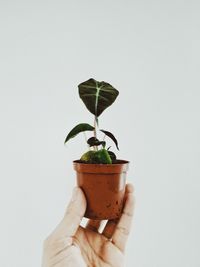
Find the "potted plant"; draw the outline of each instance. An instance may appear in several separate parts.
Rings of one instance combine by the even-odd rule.
[[[118,90],[108,83],[103,81],[99,82],[93,79],[90,79],[78,85],[79,95],[86,107],[94,116],[94,126],[87,123],[81,123],[75,126],[68,134],[64,142],[65,143],[76,136],[79,133],[88,131],[92,133],[92,136],[87,141],[88,150],[81,156],[79,160],[74,160],[73,165],[76,172],[78,186],[82,188],[85,194],[87,201],[87,207],[85,217],[92,219],[104,220],[109,219],[116,219],[121,215],[125,190],[126,174],[129,162],[125,160],[119,160],[106,144],[105,137],[110,138],[114,143],[119,151],[118,142],[114,135],[110,131],[99,129],[99,117],[105,109],[112,105],[119,94]],[[103,139],[99,139],[100,134],[104,135]]]

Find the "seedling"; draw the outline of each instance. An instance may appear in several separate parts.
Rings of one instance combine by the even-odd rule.
[[[108,83],[103,81],[101,82],[94,80],[92,78],[78,85],[79,95],[86,107],[94,116],[94,124],[93,126],[87,123],[81,123],[75,126],[68,134],[64,142],[66,143],[77,135],[82,132],[87,132],[85,131],[93,132],[93,136],[88,139],[87,143],[89,150],[82,155],[80,159],[81,163],[104,164],[112,164],[116,162],[116,156],[114,152],[110,151],[110,147],[107,148],[105,138],[103,140],[99,140],[98,136],[98,132],[100,132],[111,139],[115,144],[119,151],[118,142],[114,135],[110,131],[99,129],[99,117],[103,112],[106,109],[113,104],[119,94],[118,90],[116,90],[113,86]]]

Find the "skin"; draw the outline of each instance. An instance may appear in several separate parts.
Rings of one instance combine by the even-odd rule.
[[[63,219],[56,228],[47,238],[44,242],[44,245],[42,267],[120,267],[124,266],[124,258],[125,248],[130,231],[134,207],[133,186],[130,184],[126,185],[124,210],[119,220],[109,220],[101,233],[97,232],[102,222],[99,221],[89,220],[85,228],[83,228],[80,224],[86,209],[86,200],[83,191],[77,187],[74,189],[72,199],[68,206]]]

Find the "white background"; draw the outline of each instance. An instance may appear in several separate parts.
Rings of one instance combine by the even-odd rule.
[[[200,127],[199,123],[200,109],[200,83],[199,79],[200,67],[200,2],[196,0],[181,0],[95,1],[42,0],[14,1],[0,0],[0,181],[0,267],[31,267],[40,266],[43,240],[53,229],[62,217],[75,182],[75,177],[71,161],[78,158],[86,149],[82,134],[65,146],[62,143],[69,130],[79,122],[92,123],[93,119],[78,97],[77,85],[91,77],[109,82],[121,92],[119,98],[100,118],[101,127],[110,130],[117,136],[120,147],[119,158],[128,159],[131,163],[128,180],[134,183],[137,201],[134,224],[127,250],[127,267],[200,267],[200,261],[200,161]]]

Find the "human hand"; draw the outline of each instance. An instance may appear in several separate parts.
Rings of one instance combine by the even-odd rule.
[[[44,249],[43,254],[42,267],[93,267],[91,266],[100,267],[120,267],[124,266],[124,254],[128,236],[130,231],[134,208],[133,187],[130,183],[126,185],[125,200],[125,204],[122,215],[119,220],[112,220],[108,221],[102,233],[98,232],[101,222],[96,220],[89,220],[85,228],[79,225],[84,215],[86,208],[86,200],[83,191],[77,187],[74,189],[72,199],[68,206],[63,219],[55,229],[44,242]]]

